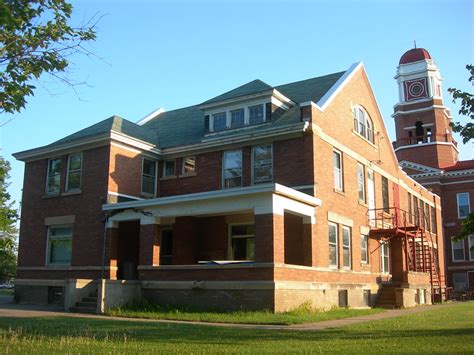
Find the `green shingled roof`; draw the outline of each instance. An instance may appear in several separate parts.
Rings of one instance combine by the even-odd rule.
[[[202,103],[204,105],[235,98],[263,92],[268,91],[273,89],[273,87],[269,85],[258,79],[257,79],[236,88],[225,93],[215,97]]]
[[[305,80],[282,85],[277,86],[274,88],[295,102],[300,103],[311,101],[317,103],[324,95],[337,81],[345,72],[337,72],[339,73],[330,74],[325,76],[313,78]]]
[[[200,105],[165,112],[160,114],[148,122],[141,126],[117,116],[113,116],[105,120],[72,134],[49,145],[49,147],[104,134],[112,131],[136,138],[161,148],[167,148],[194,144],[199,143],[205,138],[204,112],[199,109]],[[259,80],[255,80],[213,98],[201,104],[208,104],[276,89],[296,103],[300,103],[309,101],[318,102],[345,72],[340,72],[328,75],[273,87]],[[299,107],[293,107],[286,111],[281,116],[272,119],[271,127],[282,126],[300,122],[300,114]],[[247,134],[260,130],[264,127],[269,127],[269,125],[258,125],[244,129]],[[239,131],[231,130],[215,134],[224,137],[235,134]]]
[[[113,131],[119,133],[156,145],[158,144],[157,139],[157,134],[154,132],[127,120],[117,116],[113,116],[111,117],[63,138],[49,145],[50,146],[58,145],[103,134]]]

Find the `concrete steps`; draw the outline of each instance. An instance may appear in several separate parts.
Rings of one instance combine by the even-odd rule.
[[[392,309],[397,308],[396,303],[396,288],[400,286],[394,285],[383,285],[380,289],[374,306],[387,309]]]
[[[97,309],[98,295],[96,291],[88,296],[82,298],[82,300],[78,302],[76,302],[75,306],[70,308],[69,311],[75,313],[82,313],[95,314],[97,313]]]

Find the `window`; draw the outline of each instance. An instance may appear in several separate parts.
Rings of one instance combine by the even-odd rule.
[[[46,186],[46,194],[58,194],[60,191],[61,168],[61,163],[62,163],[61,159],[51,159],[48,163],[47,179]]]
[[[469,260],[474,260],[474,235],[469,235],[468,239],[469,253]]]
[[[451,237],[452,253],[452,260],[455,261],[463,261],[465,260],[464,247],[464,242],[463,240],[459,241],[455,241],[454,238],[456,237]]]
[[[419,224],[420,226],[418,205],[418,201],[417,197],[414,197],[413,199],[414,217],[414,224],[418,226]]]
[[[249,123],[250,125],[264,122],[264,113],[263,104],[259,104],[261,105],[257,105],[248,107],[249,113]]]
[[[259,146],[253,147],[253,180],[254,184],[269,182],[273,182],[273,164],[272,149],[272,145],[267,145],[263,146]]]
[[[245,225],[230,225],[230,260],[249,260],[253,261],[255,258],[255,226],[252,224]]]
[[[359,201],[364,202],[365,202],[365,175],[364,166],[358,162],[357,166],[357,170],[358,188],[358,197]]]
[[[212,115],[213,119],[213,129],[214,131],[218,131],[225,130],[227,127],[227,123],[226,112],[220,112],[222,113],[217,113]]]
[[[361,262],[364,263],[368,263],[368,236],[366,235],[361,235]]]
[[[146,194],[155,195],[156,177],[156,162],[148,159],[143,159],[142,166],[142,177],[141,192]]]
[[[244,126],[245,122],[244,112],[245,112],[244,108],[240,108],[235,110],[230,111],[231,117],[231,128],[235,128],[239,127]]]
[[[169,265],[172,263],[173,247],[173,230],[169,227],[163,227],[160,232],[161,236],[160,253],[160,265]]]
[[[81,183],[82,161],[82,154],[77,154],[73,155],[70,155],[68,159],[67,185],[66,191],[79,190],[81,187]]]
[[[329,239],[329,266],[332,267],[338,267],[338,229],[336,224],[329,223],[329,234],[328,232]]]
[[[390,271],[390,248],[388,243],[387,242],[383,244],[382,245],[380,249],[381,249],[381,272],[384,273],[389,273]]]
[[[343,191],[343,177],[342,162],[342,158],[341,153],[334,151],[333,152],[333,160],[334,180],[334,189],[338,191]]]
[[[383,208],[384,212],[388,213],[390,212],[389,201],[389,200],[388,179],[386,177],[382,176],[382,190]]]
[[[457,196],[457,200],[458,218],[465,218],[469,215],[470,211],[470,208],[469,193],[465,192],[466,193],[458,193]]]
[[[242,150],[237,150],[235,151],[228,151],[224,152],[223,175],[223,184],[224,188],[229,188],[238,187],[242,186]]]
[[[410,193],[408,193],[408,221],[411,225],[413,222],[413,216],[412,201],[412,197]]]
[[[354,130],[363,137],[369,141],[373,143],[374,137],[374,130],[373,123],[366,111],[360,107],[356,107],[354,111]]]
[[[436,212],[435,207],[431,207],[431,219],[432,233],[437,234],[437,229]]]
[[[467,289],[467,273],[453,273],[453,281],[454,291],[457,292],[465,292]]]
[[[72,252],[72,226],[55,226],[48,228],[48,236],[47,265],[70,265]]]
[[[342,226],[342,237],[343,259],[343,268],[350,269],[351,267],[351,231],[350,227]]]
[[[166,177],[175,176],[175,160],[168,160],[170,161],[165,161],[163,167],[163,177]]]
[[[184,158],[183,159],[183,163],[182,172],[184,174],[182,175],[195,173],[196,167],[196,161],[195,157],[186,157]]]
[[[426,228],[430,233],[431,231],[430,214],[430,206],[425,201],[425,207],[424,214],[425,218]]]

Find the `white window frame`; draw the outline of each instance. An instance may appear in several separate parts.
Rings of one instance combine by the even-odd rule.
[[[239,238],[253,238],[254,240],[254,259],[249,259],[239,260],[242,261],[247,261],[254,262],[256,257],[255,252],[255,234],[240,235],[232,236],[232,227],[235,226],[243,226],[241,225],[248,226],[253,225],[255,228],[255,223],[251,222],[243,222],[241,223],[230,223],[228,226],[228,260],[230,261],[234,261],[233,256],[234,252],[232,246],[232,242],[234,238],[238,239]]]
[[[356,105],[353,109],[354,119],[354,126],[357,124],[357,127],[354,127],[354,130],[358,135],[362,137],[370,143],[374,144],[374,139],[375,131],[373,121],[367,111],[360,105]]]
[[[82,184],[82,180],[83,160],[83,154],[81,153],[75,153],[77,154],[72,154],[68,155],[67,165],[66,176],[65,192],[81,191]],[[70,169],[70,165],[71,157],[75,157],[76,156],[80,156],[81,158],[81,168],[77,170],[71,171],[74,172],[79,172],[80,174],[79,187],[77,188],[70,189],[69,186],[69,176],[71,172]]]
[[[338,238],[339,240],[338,231],[338,224],[329,222],[328,225],[328,264],[330,268],[332,268],[337,269],[339,264],[339,247]],[[335,246],[336,254],[336,259],[335,264],[331,264],[330,255],[329,251],[331,246]],[[336,243],[332,242],[329,240],[330,230],[331,226],[335,228],[336,236]]]
[[[196,156],[187,156],[182,158],[182,175],[192,175],[196,173]],[[194,170],[191,172],[186,172],[185,169],[185,163],[186,159],[191,159],[191,157],[194,161]]]
[[[458,219],[462,219],[467,218],[467,216],[471,213],[470,204],[470,197],[469,192],[462,192],[456,194],[457,206]],[[466,216],[461,216],[460,213],[460,206],[459,199],[460,195],[467,195],[467,201],[468,211]]]
[[[365,264],[369,264],[369,240],[368,235],[361,234],[361,263]],[[363,251],[365,255],[365,261],[364,259],[362,256],[362,255]],[[363,246],[364,244],[364,248]]]
[[[243,186],[243,156],[242,149],[236,149],[234,150],[228,150],[223,152],[222,159],[222,170],[221,174],[222,178],[221,182],[222,184],[222,189],[225,189],[238,188]],[[233,152],[240,152],[241,166],[240,168],[241,172],[240,178],[241,180],[240,186],[228,187],[225,186],[225,180],[226,182],[225,175],[225,171],[226,169],[225,164],[226,154],[227,154]]]
[[[332,158],[333,166],[333,180],[334,190],[339,192],[343,192],[344,190],[344,183],[343,172],[344,170],[343,165],[342,152],[335,150],[333,150]],[[334,164],[334,155],[338,155],[339,164],[339,168],[337,168]],[[339,169],[339,178],[336,182],[336,169]]]
[[[61,191],[61,180],[62,162],[62,158],[60,157],[56,158],[54,158],[48,159],[47,172],[46,179],[45,194],[48,195],[58,195]],[[51,161],[54,161],[59,159],[61,167],[59,173],[58,172],[59,178],[59,185],[57,191],[52,192],[48,191],[49,181],[50,175],[50,171]]]
[[[176,175],[176,159],[171,159],[169,160],[165,160],[163,163],[163,169],[162,174],[163,178],[175,177]],[[174,165],[173,174],[169,175],[166,174],[166,164],[170,162],[173,162]]]
[[[469,246],[468,252],[469,256],[469,260],[473,261],[474,259],[474,235],[468,235],[468,248]]]
[[[220,111],[215,113],[214,113],[211,115],[212,119],[213,131],[218,132],[224,131],[225,130],[229,128],[229,115],[228,111]],[[219,116],[217,115],[224,115],[225,119],[225,125],[224,129],[216,130],[214,125],[215,123],[215,116]]]
[[[391,268],[390,261],[391,263],[390,256],[390,245],[387,241],[380,246],[380,272],[383,274],[390,274],[391,270],[389,269]],[[388,270],[385,270],[385,259],[386,257],[388,261],[387,264]],[[384,250],[386,246],[387,250]]]
[[[342,255],[342,265],[343,269],[351,269],[352,267],[352,240],[351,242],[352,236],[352,232],[350,227],[343,225],[342,226],[341,231]],[[349,265],[344,265],[344,250],[348,250],[349,254]],[[349,244],[345,246],[344,240],[344,231],[347,231],[349,235],[349,240],[348,238]]]
[[[229,118],[228,121],[227,126],[232,129],[244,127],[244,126],[248,125],[248,119],[246,120],[246,111],[246,107],[240,107],[238,108],[234,108],[229,110],[228,113]],[[242,111],[243,113],[243,124],[239,126],[232,126],[232,113],[238,111]]]
[[[454,262],[464,262],[466,259],[464,243],[464,240],[456,241],[458,242],[454,241],[455,236],[451,237],[451,242],[452,260]],[[454,251],[455,249],[458,250],[462,249],[461,250],[463,251],[463,255],[462,259],[457,259],[456,260]],[[456,244],[459,243],[463,247],[459,248],[455,248],[455,244]]]
[[[268,100],[260,100],[249,102],[244,107],[242,104],[234,105],[225,108],[213,109],[206,112],[205,111],[205,115],[209,115],[209,132],[212,133],[218,132],[222,132],[229,129],[237,129],[250,126],[258,125],[266,122],[267,112],[267,103],[271,103],[273,101],[266,99]],[[259,106],[263,106],[263,120],[264,121],[250,125],[250,112],[249,107]],[[244,126],[232,127],[231,116],[231,111],[239,110],[240,109],[244,109]],[[221,114],[226,113],[226,127],[224,130],[220,130],[216,131],[214,127],[214,115]]]
[[[47,243],[46,248],[47,246],[45,265],[48,266],[64,266],[71,265],[72,257],[72,245],[73,241],[74,229],[72,224],[66,224],[62,225],[52,225],[48,226],[47,231]],[[54,240],[71,240],[71,261],[68,263],[52,263],[50,262],[51,252],[51,242]],[[51,228],[71,228],[71,234],[70,236],[66,236],[52,237],[51,234]]]
[[[357,163],[357,175],[358,195],[358,200],[361,202],[365,203],[366,201],[366,182],[365,171],[365,167],[362,163]],[[360,187],[362,187],[362,200],[360,197]],[[360,171],[362,174],[362,181],[359,180],[360,175]]]
[[[273,144],[269,144],[254,146],[252,147],[251,156],[251,166],[252,166],[251,170],[251,174],[252,184],[256,184],[269,183],[273,182],[274,178],[274,157]],[[270,162],[271,173],[272,179],[270,180],[255,181],[255,176],[254,172],[255,166],[255,149],[259,147],[267,147],[269,146],[270,147],[271,157],[271,164]]]
[[[142,161],[141,178],[141,194],[146,195],[156,196],[157,174],[158,176],[158,163],[156,160],[144,157],[142,157]],[[151,193],[143,191],[143,177],[145,176],[144,171],[144,164],[145,160],[147,160],[153,162],[155,165],[155,172],[153,188],[153,193]]]

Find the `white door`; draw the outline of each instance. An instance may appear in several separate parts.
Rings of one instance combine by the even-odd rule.
[[[368,201],[369,215],[370,225],[373,226],[375,225],[375,192],[374,179],[374,175],[373,171],[368,169],[367,171],[368,175],[368,184],[367,195]]]

